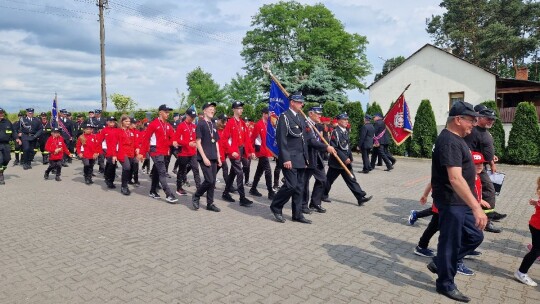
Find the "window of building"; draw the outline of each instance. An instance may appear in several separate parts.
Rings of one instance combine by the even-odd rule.
[[[449,109],[452,107],[455,102],[464,101],[464,92],[450,92],[449,95]]]

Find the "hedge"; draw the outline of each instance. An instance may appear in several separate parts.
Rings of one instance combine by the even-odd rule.
[[[420,157],[431,158],[433,146],[437,137],[437,130],[435,117],[429,100],[422,100],[416,114],[412,137],[410,145],[410,155],[414,157]]]
[[[328,101],[324,103],[323,110],[323,115],[332,119],[336,117],[337,115],[341,113],[340,104],[336,103],[338,102],[330,101]]]
[[[532,103],[528,102],[520,102],[517,107],[513,124],[509,136],[509,140],[505,158],[508,163],[517,164],[540,164],[540,131],[536,109]]]
[[[364,123],[364,112],[362,106],[360,102],[350,102],[344,104],[342,110],[348,114],[349,118],[349,122],[351,126],[350,134],[350,138],[351,148],[355,151],[358,142],[359,132]]]

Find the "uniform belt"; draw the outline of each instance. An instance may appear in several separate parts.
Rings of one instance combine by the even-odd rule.
[[[150,145],[150,148],[156,148],[156,145]]]

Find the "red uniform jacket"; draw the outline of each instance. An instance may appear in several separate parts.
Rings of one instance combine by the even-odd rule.
[[[135,132],[131,129],[118,129],[118,150],[116,155],[118,160],[121,162],[125,162],[125,157],[131,158],[135,157],[136,141],[136,137]]]
[[[239,147],[244,146],[245,155],[239,155],[239,157],[248,157],[249,154],[253,153],[253,149],[252,145],[250,141],[248,128],[245,123],[242,119],[237,120],[233,117],[228,120],[223,133],[223,137],[227,139],[226,144],[226,149],[228,156],[232,158],[232,154],[235,152],[239,154]]]
[[[101,145],[105,140],[106,148],[106,152],[105,157],[112,157],[116,156],[118,149],[118,141],[119,129],[115,127],[104,127],[98,135],[98,143]]]
[[[98,154],[102,152],[101,145],[98,143],[97,134],[84,134],[84,135],[86,139],[86,143],[83,145],[81,141],[81,138],[79,137],[76,144],[76,150],[77,154],[83,154],[83,158],[88,159],[93,159],[94,154],[98,152]]]
[[[140,154],[144,155],[148,152],[150,152],[150,156],[155,156],[159,155],[168,156],[170,153],[170,147],[175,137],[175,133],[173,127],[167,122],[162,122],[158,117],[149,124],[143,137],[141,141],[141,149]],[[155,146],[155,148],[150,149],[150,146]]]
[[[227,139],[223,136],[224,130],[223,128],[222,130],[218,130],[218,134],[220,139],[218,140],[218,144],[220,155],[220,159],[223,163],[224,162],[227,155],[226,147],[227,145]]]
[[[536,205],[535,208],[535,212],[531,217],[529,224],[536,229],[540,230],[540,200],[538,200]]]
[[[45,147],[46,150],[50,153],[50,157],[49,159],[53,161],[62,160],[64,155],[64,153],[68,155],[70,155],[70,153],[61,135],[57,137],[51,136],[47,141]],[[57,154],[55,151],[58,147],[59,148],[63,149],[59,152]]]
[[[185,121],[178,125],[176,132],[176,139],[178,143],[182,148],[178,154],[178,156],[191,157],[197,153],[197,148],[189,146],[189,142],[195,142],[196,138],[196,126],[193,122],[189,123]]]
[[[262,118],[256,123],[252,133],[252,142],[254,146],[255,155],[260,158],[261,157],[271,157],[273,156],[271,152],[267,147],[266,140],[267,130],[267,126],[265,122]],[[258,145],[261,148],[257,148]]]

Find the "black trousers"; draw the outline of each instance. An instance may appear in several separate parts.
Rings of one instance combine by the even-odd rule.
[[[50,160],[49,163],[49,165],[45,172],[47,174],[48,174],[53,170],[55,170],[55,173],[57,177],[61,176],[62,165],[62,160]]]
[[[492,209],[496,208],[495,207],[496,199],[495,190],[494,186],[485,169],[479,174],[482,186],[482,199],[489,203]]]
[[[131,177],[134,183],[138,183],[139,178],[139,163],[137,159],[135,157],[135,161],[132,168],[131,169]]]
[[[530,233],[531,231],[532,241],[532,247],[529,253],[526,254],[518,270],[522,273],[527,273],[529,269],[540,255],[540,230],[537,229],[530,225],[529,224]]]
[[[269,192],[273,192],[272,185],[272,173],[269,158],[267,157],[260,157],[258,161],[258,164],[255,173],[253,181],[252,187],[254,190],[257,186],[264,172],[264,174],[267,189]]]
[[[16,140],[14,143],[14,148],[15,160],[18,161],[20,160],[20,154],[22,154],[22,145],[19,145]]]
[[[370,162],[371,168],[375,168],[377,157],[380,157],[385,164],[387,168],[391,168],[392,167],[392,163],[388,157],[388,156],[385,151],[384,145],[380,145],[379,147],[374,147],[372,151],[371,164]]]
[[[341,175],[346,184],[353,194],[357,200],[359,200],[366,196],[366,192],[363,191],[357,181],[348,175],[345,170],[329,167],[327,174],[327,182],[324,194],[326,197],[329,193],[332,185],[337,178],[337,177]],[[352,173],[352,167],[350,164],[346,166]]]
[[[179,166],[177,176],[177,189],[181,188],[182,184],[187,178],[187,167],[189,164],[192,169],[193,174],[196,186],[198,189],[201,185],[201,181],[199,171],[199,165],[197,160],[197,156],[196,154],[192,156],[178,156]]]
[[[226,158],[223,162],[222,160],[222,166],[217,168],[217,172],[220,172],[218,171],[222,170],[222,174],[224,182],[225,184],[228,178],[229,172],[228,162],[227,164]]]
[[[104,152],[99,154],[98,157],[97,161],[100,172],[101,171],[105,170],[105,150]]]
[[[11,149],[9,143],[0,143],[0,171],[1,171],[5,170],[8,164],[11,159],[11,154],[10,156]]]
[[[122,168],[121,182],[121,186],[124,187],[128,187],[128,182],[130,181],[132,174],[132,168],[134,167],[135,163],[135,158],[130,158],[126,156],[121,164]]]
[[[82,159],[83,165],[83,173],[85,178],[92,178],[93,170],[96,160],[94,159],[90,159],[84,158]]]
[[[429,216],[436,214],[436,213],[433,212],[431,207],[420,211],[417,211],[417,218],[421,218]]]
[[[213,204],[214,200],[214,193],[216,181],[217,171],[217,160],[210,160],[210,166],[206,166],[201,160],[200,163],[200,168],[203,174],[204,180],[198,188],[194,195],[194,197],[200,198],[206,192],[207,206]]]
[[[113,163],[112,157],[107,157],[106,160],[104,176],[105,181],[107,182],[114,183],[116,175],[116,163]]]
[[[369,154],[371,150],[372,149],[361,149],[362,158],[363,164],[363,171],[370,171],[372,168],[371,163],[369,158]]]
[[[276,167],[274,169],[274,177],[273,175],[274,181],[273,186],[277,188],[279,185],[280,178],[280,174],[282,170],[282,169],[278,161],[276,161]]]
[[[23,154],[22,156],[21,163],[30,165],[33,158],[35,146],[36,146],[36,140],[31,140],[23,139],[22,142],[22,150]]]
[[[395,159],[391,152],[390,153],[389,144],[383,144],[385,145],[380,145],[384,148],[384,152],[385,154],[392,164],[395,163]]]
[[[420,238],[418,245],[421,248],[427,248],[431,239],[439,229],[439,214],[437,213],[433,213],[432,217],[428,225]]]
[[[309,205],[321,206],[321,202],[325,189],[327,181],[327,178],[325,173],[324,166],[320,165],[315,169],[306,169],[306,173],[305,177],[303,197],[303,208],[308,208],[309,196],[309,182],[312,175],[315,179],[315,181],[311,197],[311,201]]]
[[[290,169],[282,169],[285,180],[285,183],[275,195],[270,207],[270,208],[273,213],[282,214],[283,207],[289,200],[292,196],[292,215],[293,219],[299,219],[303,217],[302,210],[302,201],[304,185],[304,181],[306,169],[297,169],[294,168]]]
[[[239,195],[241,199],[245,197],[244,182],[244,172],[243,172],[241,159],[230,159],[231,163],[231,170],[229,173],[224,191],[224,193],[230,193],[235,177],[237,182],[237,190]],[[241,151],[240,155],[243,155],[243,151]]]
[[[246,158],[242,157],[241,159],[242,165],[242,169],[244,174],[244,178],[246,183],[249,181],[250,173],[251,158]]]
[[[151,190],[149,191],[156,193],[158,184],[159,183],[167,196],[171,196],[173,194],[169,187],[167,183],[167,178],[166,174],[167,174],[165,162],[165,155],[157,155],[151,157],[154,164],[151,173],[152,177],[151,182]]]

